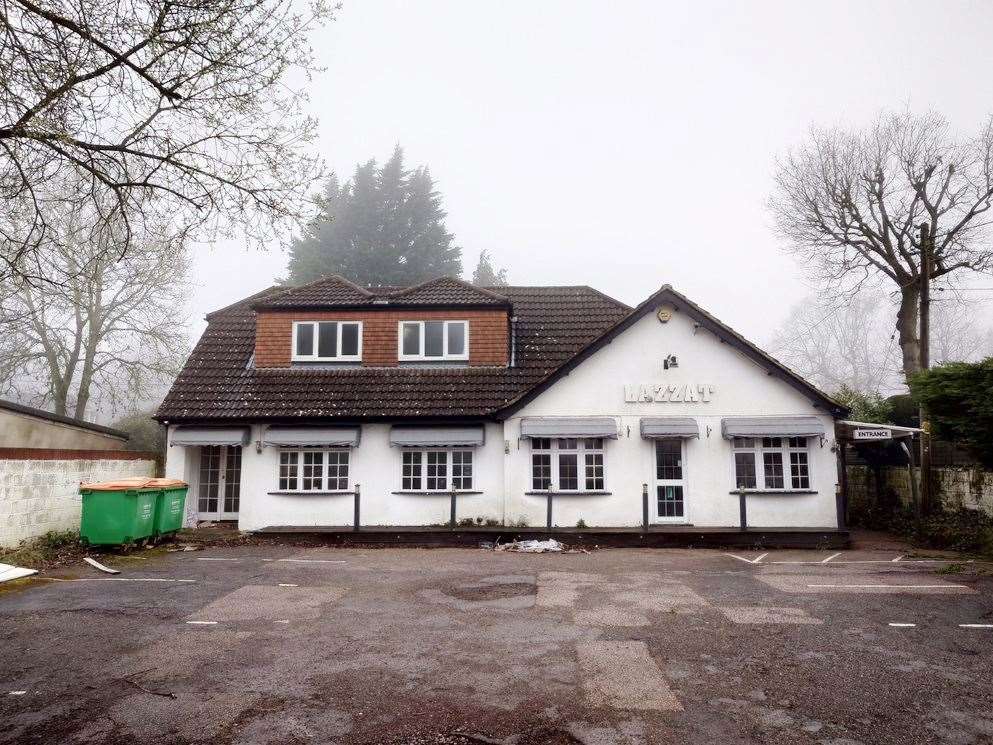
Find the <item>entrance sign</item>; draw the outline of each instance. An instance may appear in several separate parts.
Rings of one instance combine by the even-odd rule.
[[[624,384],[624,400],[628,403],[651,402],[665,403],[669,402],[692,403],[709,403],[715,391],[715,386],[708,384]]]
[[[887,440],[892,439],[892,429],[882,428],[857,428],[853,430],[853,440],[862,441],[870,441]]]

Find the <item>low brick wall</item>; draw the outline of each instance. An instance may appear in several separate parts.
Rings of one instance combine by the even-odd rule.
[[[14,547],[22,540],[39,536],[54,530],[78,530],[81,512],[80,483],[105,481],[119,478],[140,476],[151,477],[156,475],[156,461],[148,454],[122,453],[107,451],[40,451],[34,454],[21,449],[18,453],[0,451],[0,547]]]
[[[876,471],[871,466],[848,466],[848,494],[850,515],[857,521],[859,516],[875,505],[898,502],[908,509],[912,504],[912,492],[907,467],[883,466]],[[935,489],[945,510],[965,509],[982,511],[993,517],[993,472],[981,468],[944,467],[933,469]],[[919,484],[920,475],[919,468],[914,468],[914,475]]]

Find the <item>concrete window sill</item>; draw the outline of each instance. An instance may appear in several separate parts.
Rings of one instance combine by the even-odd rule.
[[[412,490],[399,490],[393,491],[390,494],[399,495],[441,496],[451,496],[452,492],[450,491],[434,491]],[[482,491],[468,490],[458,490],[455,492],[456,496],[465,495],[475,495],[482,494]]]
[[[818,494],[818,490],[795,490],[791,489],[787,490],[765,490],[747,489],[745,490],[732,490],[728,494],[737,495],[805,495]]]
[[[355,491],[349,491],[345,490],[339,491],[293,491],[285,490],[283,491],[271,491],[267,493],[270,496],[280,496],[284,495],[289,496],[326,496],[349,495],[354,495]]]
[[[595,496],[612,495],[612,491],[600,490],[566,491],[546,491],[528,491],[524,492],[525,495],[534,496]]]

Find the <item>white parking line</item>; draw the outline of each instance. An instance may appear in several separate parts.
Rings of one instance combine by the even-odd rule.
[[[11,691],[7,694],[13,696],[19,696],[24,695],[28,692],[25,690],[14,690],[16,691]]]
[[[955,584],[925,585],[874,584],[808,584],[807,587],[816,588],[855,588],[878,589],[945,589],[952,588],[969,589],[968,586]]]
[[[890,627],[905,628],[912,628],[916,627],[916,623],[908,623],[892,622],[888,624]]]
[[[284,583],[279,583],[278,587],[299,587],[299,585],[298,584]]]
[[[196,557],[196,560],[201,561],[207,561],[230,562],[237,562],[240,560],[236,558],[205,557]]]
[[[320,563],[341,564],[348,563],[344,560],[331,560],[309,559],[295,559],[286,558],[274,560],[280,562],[305,563]]]
[[[724,555],[746,563],[752,564],[756,564],[760,563],[763,559],[769,555],[768,553],[764,553],[754,559],[749,559],[733,554],[729,553],[725,553]]]
[[[820,563],[825,564],[829,563],[832,559],[836,558],[841,555],[841,551],[831,555],[824,559],[824,560]]]
[[[197,580],[189,579],[159,578],[122,578],[118,577],[98,578],[78,578],[72,579],[56,578],[52,577],[47,580],[59,582],[100,582],[104,581],[111,582],[164,582],[187,583],[195,583]]]
[[[192,620],[190,621],[186,621],[187,624],[192,625],[217,625],[218,621],[208,621]]]
[[[959,628],[984,629],[993,629],[993,624],[959,624]]]

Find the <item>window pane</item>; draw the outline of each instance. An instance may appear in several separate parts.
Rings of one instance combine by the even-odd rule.
[[[341,325],[341,352],[342,356],[357,356],[359,353],[359,324],[355,323],[346,323]]]
[[[765,488],[770,489],[784,489],[782,452],[764,452],[763,457],[765,481]]]
[[[198,511],[203,512],[217,512],[220,475],[220,447],[216,446],[201,447],[199,470],[199,480]]]
[[[660,518],[679,518],[684,516],[683,486],[677,485],[658,485],[657,491],[658,514]]]
[[[297,490],[297,478],[298,452],[280,452],[279,481],[279,490]]]
[[[422,486],[421,470],[422,464],[422,451],[404,451],[402,457],[402,489],[407,490],[420,490]]]
[[[227,513],[239,512],[240,494],[240,480],[242,448],[234,446],[227,448],[225,478],[224,503],[223,511]]]
[[[307,323],[296,324],[296,356],[311,356],[313,353],[314,333],[313,324]]]
[[[565,439],[558,439],[558,448],[561,450],[575,450],[578,445],[578,440],[574,438],[569,438]]]
[[[447,488],[446,476],[447,472],[447,452],[439,451],[428,451],[427,455],[426,478],[426,490],[443,490]]]
[[[332,358],[337,356],[337,323],[332,322],[318,324],[318,356],[322,358]]]
[[[749,451],[748,453],[735,453],[735,465],[736,487],[740,489],[747,489],[756,488],[755,455]]]
[[[454,451],[452,454],[452,484],[453,488],[464,490],[472,489],[472,451]]]
[[[308,491],[317,491],[323,489],[323,452],[303,452],[303,458],[301,490]]]
[[[766,437],[762,439],[762,448],[777,448],[782,447],[782,438],[778,437]]]
[[[578,456],[574,453],[563,453],[559,455],[559,488],[563,490],[578,490]]]
[[[339,451],[329,451],[327,454],[328,461],[327,470],[327,488],[330,490],[346,490],[348,487],[348,463],[349,453],[346,449]]]
[[[532,488],[535,490],[548,490],[551,486],[551,455],[548,453],[534,453],[532,456]]]
[[[656,479],[661,480],[682,480],[681,453],[681,444],[679,440],[673,439],[658,439],[656,443]]]
[[[551,442],[550,438],[532,438],[531,440],[532,450],[550,450],[551,446]]]
[[[804,451],[790,452],[791,478],[792,489],[810,489],[808,458],[808,453]]]
[[[465,338],[466,324],[462,322],[451,322],[447,324],[448,350],[448,354],[452,356],[461,356],[465,354]]]
[[[733,437],[733,448],[749,448],[754,447],[753,438],[739,437]]]
[[[585,453],[585,488],[588,490],[604,490],[604,484],[603,453]]]
[[[443,356],[444,330],[444,321],[430,321],[424,323],[425,333],[425,346],[424,355],[427,357],[439,357]]]
[[[402,327],[402,351],[403,355],[411,355],[415,356],[420,354],[420,325],[416,323],[405,323]]]

